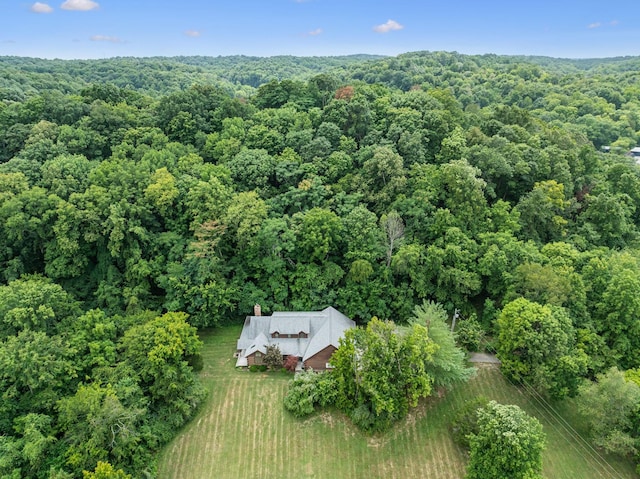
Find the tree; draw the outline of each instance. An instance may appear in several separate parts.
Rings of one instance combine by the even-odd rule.
[[[61,336],[47,336],[43,331],[34,331],[27,329],[7,339],[4,343],[0,343],[0,423],[0,431],[7,432],[5,422],[25,412],[52,412],[59,395],[67,393],[70,385],[74,382],[77,375],[77,368],[73,360],[73,351]]]
[[[391,262],[394,251],[399,246],[400,242],[404,236],[404,223],[402,219],[396,211],[391,211],[388,215],[383,215],[380,221],[381,225],[386,237],[386,263],[388,268],[391,264]]]
[[[267,187],[274,182],[276,164],[276,160],[264,149],[244,149],[226,163],[231,172],[232,177],[241,191],[248,191],[258,189],[266,191]]]
[[[470,440],[472,436],[479,433],[478,416],[478,410],[487,406],[490,400],[483,396],[478,396],[464,402],[461,407],[457,412],[455,417],[451,424],[454,441],[461,446],[468,450],[470,446]]]
[[[274,370],[278,370],[283,367],[283,363],[282,354],[279,347],[276,345],[266,345],[266,352],[263,359],[263,363],[270,369]]]
[[[444,205],[465,229],[474,232],[482,229],[483,220],[487,214],[487,206],[484,191],[486,183],[480,176],[481,171],[471,165],[465,160],[458,159],[440,166],[439,176],[442,186]]]
[[[344,235],[347,248],[344,258],[349,261],[358,260],[365,260],[369,262],[375,262],[383,255],[383,246],[384,242],[383,233],[378,226],[377,216],[363,205],[358,205],[349,212],[342,220],[344,227]],[[393,235],[401,234],[402,227],[399,225],[386,224],[398,219],[388,217],[384,224],[385,234],[390,234],[386,230],[387,226],[394,230]],[[397,249],[396,244],[391,249]],[[397,237],[392,241],[397,242]]]
[[[638,233],[633,218],[636,207],[628,194],[613,194],[607,192],[592,196],[587,196],[587,208],[581,216],[582,220],[589,223],[596,232],[594,242],[599,245],[603,245],[612,248],[621,248],[630,243],[637,237]]]
[[[41,186],[45,187],[50,193],[55,194],[61,198],[68,199],[71,194],[83,192],[89,186],[89,175],[91,171],[97,164],[88,160],[82,155],[61,155],[44,163],[41,169],[42,173]]]
[[[581,378],[586,372],[588,358],[584,352],[575,346],[575,332],[567,313],[561,308],[541,305],[523,298],[519,298],[505,305],[497,321],[499,332],[498,356],[501,361],[501,369],[510,380],[531,385],[541,391],[548,392],[555,397],[562,397],[575,394]]]
[[[60,322],[73,317],[80,312],[79,305],[61,286],[42,276],[34,275],[32,276],[24,276],[20,279],[11,282],[5,286],[0,286],[0,322],[3,326],[0,332],[0,338],[4,338],[15,334],[20,331],[27,329],[35,331],[42,331],[52,334]]]
[[[445,229],[443,236],[438,238],[426,249],[425,259],[425,266],[422,273],[426,280],[427,294],[451,309],[465,303],[479,292],[482,286],[480,276],[477,271],[478,244],[457,226]],[[446,216],[450,216],[447,210],[438,210]]]
[[[4,477],[13,477],[8,473],[21,459],[22,465],[22,476],[34,477],[39,470],[45,469],[55,455],[55,449],[57,441],[53,429],[53,418],[49,415],[31,413],[16,418],[14,422],[14,431],[18,434],[19,439],[12,441],[9,436],[4,436],[5,440],[0,442],[0,457],[4,457],[0,462],[0,474]]]
[[[110,463],[101,461],[98,462],[93,472],[83,471],[83,479],[132,479],[131,475],[127,474],[121,469],[116,470]]]
[[[145,197],[156,210],[163,216],[171,216],[174,212],[174,202],[179,195],[179,191],[176,185],[175,177],[168,171],[166,166],[155,171],[150,180],[151,182],[145,190]]]
[[[478,417],[477,422],[478,432],[471,435],[469,439],[470,447],[470,460],[467,470],[467,479],[542,479],[542,453],[545,448],[546,436],[540,423],[537,419],[529,416],[516,405],[502,405],[492,400],[484,407],[477,410]]]
[[[638,326],[638,318],[640,314],[640,295],[637,294],[640,289],[640,272],[635,269],[622,269],[610,279],[607,286],[596,307],[595,315],[603,320],[597,326],[610,349],[611,348],[617,363],[626,368],[640,366],[640,330]]]
[[[198,338],[196,329],[187,323],[186,313],[167,313],[127,330],[119,345],[124,358],[148,388],[152,401],[158,405],[167,407],[171,414],[171,419],[178,427],[189,416],[203,397],[204,392],[189,364],[189,359],[199,353],[202,344]]]
[[[565,199],[565,185],[554,180],[550,180],[536,183],[532,191],[520,199],[517,206],[523,227],[523,232],[527,238],[543,243],[561,239],[566,233],[567,221],[565,217],[569,204]]]
[[[479,351],[484,341],[486,333],[480,322],[479,323],[474,313],[470,318],[466,319],[457,323],[455,333],[456,342],[462,347],[470,352]]]
[[[426,397],[431,393],[433,380],[429,372],[429,364],[438,347],[428,336],[427,329],[422,325],[414,324],[401,334],[396,332],[394,323],[389,321],[385,322],[373,317],[366,328],[356,328],[348,330],[340,341],[340,346],[333,356],[331,361],[335,368],[331,374],[335,374],[338,391],[337,406],[350,414],[355,424],[366,430],[375,431],[386,430],[393,422],[407,415],[409,407],[415,407],[419,398]]]
[[[290,372],[294,372],[300,359],[298,356],[292,355],[288,355],[285,361],[284,366],[285,369]]]
[[[414,315],[410,320],[410,324],[418,324],[423,326],[427,329],[428,337],[437,347],[432,358],[427,364],[427,371],[432,378],[436,387],[448,388],[457,383],[463,382],[469,379],[476,369],[465,366],[465,352],[455,345],[455,338],[446,322],[447,315],[442,305],[432,302],[424,301],[422,305],[415,306]]]
[[[64,431],[64,441],[67,446],[66,454],[70,465],[77,469],[84,469],[90,467],[98,461],[120,461],[133,455],[142,439],[140,428],[144,416],[148,411],[144,408],[133,406],[127,407],[117,395],[115,388],[110,385],[101,386],[95,382],[87,386],[81,385],[73,396],[66,397],[58,401],[59,421]]]
[[[304,213],[297,213],[293,218],[295,226],[298,254],[299,260],[305,263],[312,262],[323,263],[331,256],[339,256],[344,228],[341,218],[331,211],[323,208],[314,208]]]
[[[385,146],[379,146],[374,148],[370,154],[366,149],[365,154],[369,154],[370,158],[366,159],[362,167],[362,180],[363,194],[380,210],[385,209],[392,204],[397,195],[403,190],[406,184],[406,180],[402,157],[390,148]]]
[[[640,401],[640,386],[634,382],[626,380],[624,373],[615,368],[611,368],[605,373],[597,375],[596,381],[585,382],[580,388],[577,400],[578,409],[589,426],[589,433],[595,445],[604,449],[608,452],[624,455],[630,455],[638,452],[639,427],[638,408]]]

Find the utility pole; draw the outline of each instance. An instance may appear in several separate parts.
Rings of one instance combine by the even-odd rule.
[[[454,314],[452,318],[451,332],[454,332],[456,321],[459,317],[460,316],[459,312],[460,313],[459,309],[456,308],[454,311]]]

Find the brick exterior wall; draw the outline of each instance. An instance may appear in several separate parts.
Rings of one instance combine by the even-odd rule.
[[[248,356],[247,357],[247,366],[249,367],[253,365],[262,365],[263,363],[262,358],[265,358],[263,354],[262,357],[259,361],[256,361],[256,355],[255,351],[254,353]]]
[[[326,370],[326,364],[336,350],[335,346],[329,345],[304,362],[305,369],[312,368],[315,370]]]

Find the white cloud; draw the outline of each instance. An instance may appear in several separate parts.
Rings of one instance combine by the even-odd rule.
[[[373,30],[379,33],[386,33],[392,31],[402,30],[405,27],[394,20],[389,19],[386,23],[373,27]]]
[[[202,34],[202,32],[197,30],[186,30],[184,33],[186,36],[194,38],[200,37]]]
[[[308,35],[312,36],[316,36],[321,34],[323,33],[323,29],[319,28],[316,29],[309,32],[308,31]]]
[[[34,13],[42,13],[47,14],[53,12],[53,8],[47,4],[39,2],[35,2],[30,8],[30,11]]]
[[[618,25],[619,25],[620,22],[618,20],[614,20],[610,22],[609,23],[610,26],[614,26],[614,27]]]
[[[124,43],[125,42],[121,39],[117,37],[102,35],[94,35],[90,37],[91,42],[92,41],[103,42],[120,43]]]
[[[93,10],[99,8],[99,4],[91,0],[67,0],[61,4],[61,8],[65,10],[88,11]]]
[[[598,28],[601,27],[601,23],[600,22],[597,22],[589,24],[587,28],[592,29]]]

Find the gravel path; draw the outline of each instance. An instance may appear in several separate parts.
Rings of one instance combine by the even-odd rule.
[[[469,361],[473,363],[483,363],[500,364],[500,360],[494,354],[480,353],[471,353]]]

